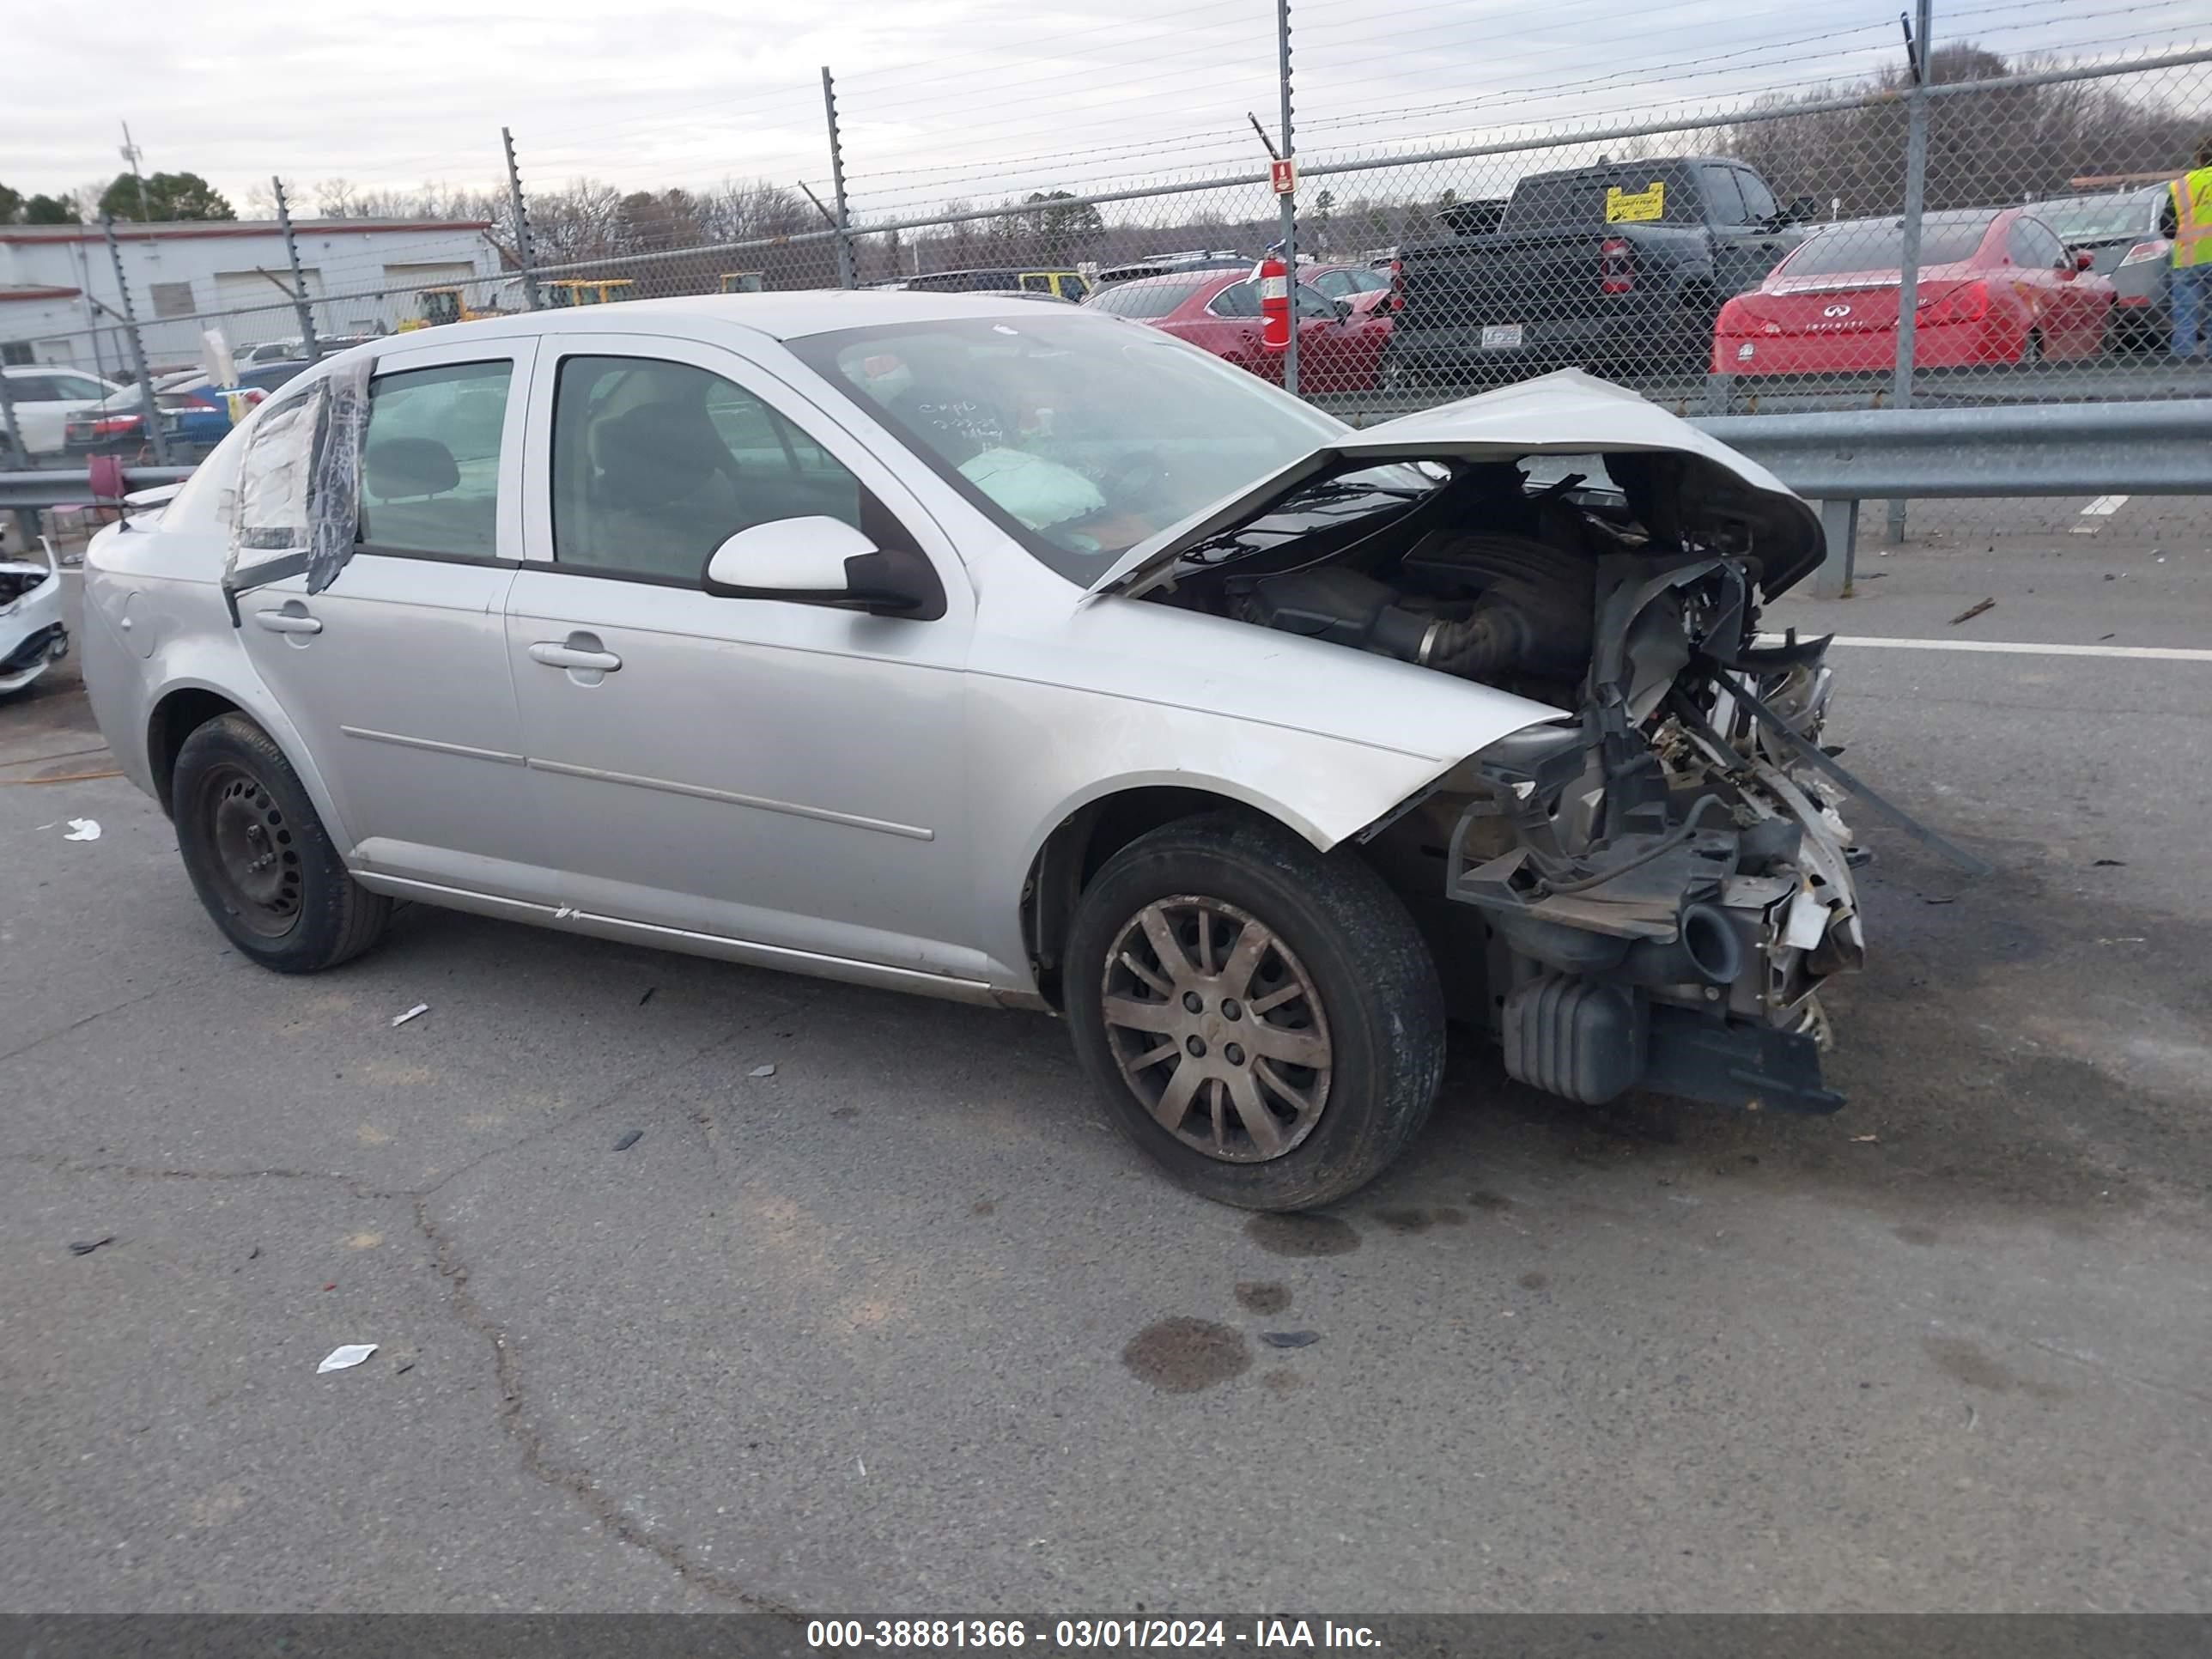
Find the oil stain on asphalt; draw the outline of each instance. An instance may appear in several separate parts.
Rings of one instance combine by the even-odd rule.
[[[1225,1325],[1180,1315],[1157,1321],[1137,1334],[1122,1349],[1122,1363],[1133,1374],[1164,1393],[1187,1394],[1198,1392],[1238,1376],[1252,1364],[1249,1345],[1243,1334]]]
[[[1239,1281],[1235,1287],[1236,1299],[1244,1308],[1257,1314],[1272,1315],[1282,1312],[1289,1307],[1291,1298],[1288,1287],[1278,1282]]]

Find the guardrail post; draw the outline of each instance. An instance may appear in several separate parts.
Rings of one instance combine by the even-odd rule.
[[[535,270],[534,247],[510,128],[503,126],[501,131],[515,240],[515,257],[521,277],[525,303],[533,312],[544,307]]]
[[[1912,401],[1919,265],[1923,215],[1932,70],[1930,54],[1933,0],[1917,0],[1916,32],[1911,64],[1913,82],[1910,89],[1900,269],[1893,402],[1897,410],[1909,409]],[[1902,543],[1905,534],[1906,501],[1901,498],[1888,502],[1887,538],[1893,544]]]
[[[307,291],[282,176],[271,177],[276,210],[290,269],[295,313],[301,331],[302,349],[309,363],[319,362],[322,352],[314,329],[312,305]]]
[[[1826,499],[1816,503],[1823,530],[1826,550],[1825,560],[1814,574],[1814,598],[1832,600],[1850,595],[1853,575],[1856,538],[1860,504],[1856,499]]]
[[[840,287],[848,290],[856,287],[856,278],[850,234],[847,197],[842,154],[842,140],[832,74],[826,64],[820,70],[825,108],[833,195],[835,244]]]
[[[168,465],[167,449],[124,266],[111,213],[102,213],[101,222],[118,288],[125,334],[137,381],[143,398],[144,422],[156,465]]]

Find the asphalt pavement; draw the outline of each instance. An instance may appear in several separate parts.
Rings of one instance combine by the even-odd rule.
[[[411,908],[370,957],[317,978],[272,976],[228,954],[186,884],[167,820],[108,769],[80,691],[64,678],[0,711],[0,950],[10,994],[0,1052],[0,1610],[782,1609],[793,1611],[2203,1610],[2212,1607],[2212,658],[2045,654],[2047,647],[2212,647],[2212,543],[2201,513],[2128,502],[2079,532],[2080,503],[1915,507],[1915,543],[1885,555],[1871,537],[1852,599],[1777,605],[1772,624],[1835,633],[1843,761],[1998,867],[1972,880],[1866,811],[1869,970],[1834,988],[1836,1117],[1744,1116],[1638,1097],[1594,1109],[1535,1096],[1467,1048],[1426,1136],[1384,1182],[1327,1216],[1255,1219],[1170,1188],[1109,1128],[1055,1025]],[[318,1376],[325,1352],[377,1343],[359,1368]]]

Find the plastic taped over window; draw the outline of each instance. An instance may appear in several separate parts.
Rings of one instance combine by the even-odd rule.
[[[373,359],[346,362],[325,379],[325,405],[309,491],[307,592],[317,594],[330,586],[358,544],[362,441],[368,410],[368,386]]]
[[[362,438],[371,361],[347,363],[261,412],[250,436],[233,496],[233,526],[223,586],[231,594],[305,574],[310,593],[327,588],[350,556],[357,538]]]

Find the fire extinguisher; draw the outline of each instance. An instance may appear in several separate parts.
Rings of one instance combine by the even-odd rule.
[[[1291,310],[1287,270],[1281,258],[1281,245],[1272,245],[1257,264],[1254,275],[1260,293],[1262,319],[1261,347],[1269,353],[1286,352],[1291,342]]]

